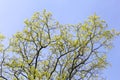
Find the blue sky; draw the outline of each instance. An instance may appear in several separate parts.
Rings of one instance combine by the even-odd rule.
[[[11,37],[10,36],[18,31],[22,30],[24,28],[24,24],[23,22],[26,18],[30,18],[33,14],[33,13],[37,11],[42,11],[43,9],[47,9],[45,10],[52,12],[54,18],[60,22],[61,23],[66,24],[70,23],[71,24],[75,24],[79,22],[81,22],[87,19],[87,17],[95,13],[98,15],[108,23],[109,28],[114,28],[120,31],[120,0],[0,0],[0,32],[7,36],[7,37]],[[120,47],[120,38],[116,38],[114,41],[114,47],[110,52],[109,50],[108,61],[113,65],[105,70],[103,75],[108,79],[106,80],[119,80],[120,78],[120,61],[119,63],[120,55],[119,51]]]

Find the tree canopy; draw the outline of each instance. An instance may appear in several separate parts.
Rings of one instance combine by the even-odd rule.
[[[108,50],[112,48],[112,43],[113,39],[120,34],[113,29],[109,30],[107,25],[105,21],[100,19],[100,17],[95,14],[89,17],[88,20],[84,21],[84,23],[72,24],[61,24],[53,19],[51,13],[45,10],[42,12],[37,12],[30,18],[32,19],[27,19],[24,21],[25,25],[24,29],[20,32],[18,32],[9,40],[9,44],[7,48],[5,48],[3,43],[1,42],[3,41],[5,37],[1,34],[0,35],[0,80],[53,80],[95,80],[99,79],[100,80],[99,74],[101,70],[105,69],[108,64],[107,60],[107,54]]]

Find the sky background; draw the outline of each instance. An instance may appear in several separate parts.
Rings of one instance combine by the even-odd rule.
[[[53,16],[53,18],[63,24],[75,24],[82,21],[87,20],[87,18],[95,13],[103,19],[108,23],[109,28],[114,28],[119,31],[120,31],[120,0],[0,0],[0,33],[4,34],[7,38],[9,38],[15,33],[18,31],[21,31],[24,27],[24,21],[27,17],[29,20],[35,11],[40,12],[44,10],[42,9],[46,9],[48,11],[52,12]],[[110,51],[109,52],[108,56],[108,60],[112,65],[113,66],[109,66],[103,73],[103,76],[108,80],[120,80],[120,50],[120,39],[118,36],[114,41],[114,48]]]

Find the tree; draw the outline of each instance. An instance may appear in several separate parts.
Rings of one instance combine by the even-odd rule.
[[[2,80],[4,79],[7,80],[59,80],[95,80],[99,79],[99,72],[105,68],[108,64],[107,60],[106,59],[106,54],[108,50],[112,48],[112,40],[113,40],[115,36],[120,35],[114,29],[110,30],[107,30],[107,25],[104,20],[102,20],[96,15],[90,16],[84,23],[80,23],[73,25],[63,25],[58,23],[60,22],[55,21],[52,19],[52,15],[49,11],[47,13],[45,9],[42,13],[36,12],[30,20],[25,20],[25,26],[23,30],[23,31],[15,33],[10,40],[10,42],[9,47],[5,49],[0,48],[1,54],[2,55],[1,60],[0,75]],[[0,37],[1,41],[4,37],[1,38],[1,34]],[[7,57],[4,56],[7,55]]]

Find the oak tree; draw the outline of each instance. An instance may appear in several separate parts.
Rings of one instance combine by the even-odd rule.
[[[5,37],[0,34],[0,74],[0,80],[53,80],[95,80],[99,79],[99,72],[101,72],[101,70],[105,69],[108,64],[107,60],[106,59],[108,50],[112,48],[112,39],[120,33],[117,33],[114,29],[110,30],[106,27],[108,27],[105,21],[100,19],[97,15],[93,15],[88,18],[89,19],[83,22],[85,23],[72,24],[74,25],[67,24],[65,25],[61,24],[53,19],[51,13],[45,10],[41,13],[37,12],[30,18],[32,19],[27,19],[24,21],[25,25],[23,31],[18,32],[10,39],[8,48],[4,49],[3,45],[1,42],[4,38]]]

